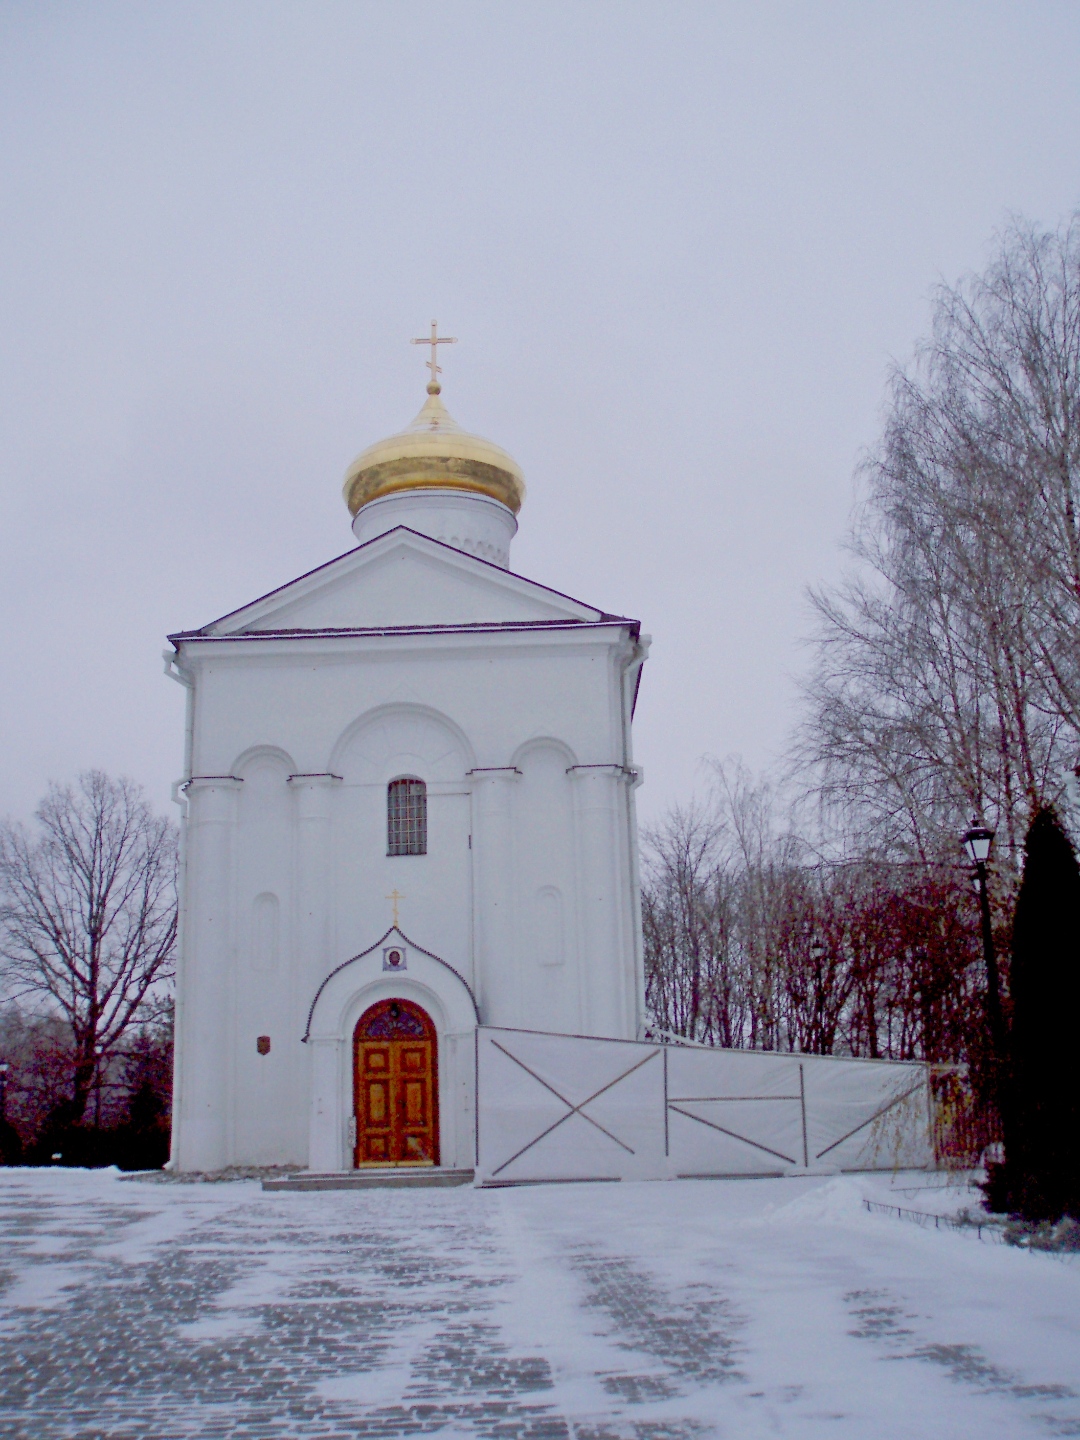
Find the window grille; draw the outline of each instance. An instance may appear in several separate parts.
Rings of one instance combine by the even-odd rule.
[[[427,851],[426,784],[417,778],[402,778],[390,782],[387,793],[388,855],[425,855]]]

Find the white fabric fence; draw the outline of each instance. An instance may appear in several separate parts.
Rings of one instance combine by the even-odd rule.
[[[482,1185],[581,1179],[643,1179],[927,1167],[933,1164],[929,1070],[924,1064],[857,1060],[822,1056],[698,1048],[484,1027],[477,1030],[476,1181]]]

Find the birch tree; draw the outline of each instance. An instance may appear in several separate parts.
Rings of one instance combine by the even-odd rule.
[[[862,468],[865,498],[848,543],[856,568],[842,585],[813,594],[819,629],[798,758],[814,777],[808,783],[861,845],[928,860],[943,853],[974,812],[995,825],[1015,870],[1029,820],[1044,805],[1059,801],[1080,755],[1080,495],[1080,217],[1052,234],[1015,220],[998,239],[995,257],[985,273],[936,292],[932,330],[910,370],[894,373],[882,441]]]

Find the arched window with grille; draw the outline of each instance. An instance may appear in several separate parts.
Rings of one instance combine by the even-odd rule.
[[[391,781],[388,786],[387,797],[388,856],[427,854],[427,829],[426,784],[416,777],[403,777]]]

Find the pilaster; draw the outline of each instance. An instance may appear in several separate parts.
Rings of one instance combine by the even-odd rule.
[[[294,962],[289,968],[291,989],[289,1004],[295,1038],[303,1032],[312,999],[332,966],[334,877],[332,842],[334,791],[341,785],[341,777],[328,772],[291,774],[287,782],[294,799],[296,874],[294,944]],[[305,1093],[313,1095],[311,1067],[319,1061],[314,1057],[297,1071],[298,1103],[291,1113],[298,1128],[294,1142],[299,1152],[303,1147],[302,1117],[306,1108]],[[313,1136],[321,1132],[316,1126],[308,1132]]]
[[[198,997],[198,1006],[186,1006],[177,1043],[183,1054],[182,1078],[183,1091],[178,1109],[181,1119],[177,1158],[179,1169],[217,1170],[228,1164],[228,1108],[223,1099],[231,1093],[230,1050],[234,946],[232,932],[232,890],[238,794],[242,781],[232,776],[196,776],[187,782],[185,933],[182,961],[186,994]]]
[[[472,844],[473,852],[474,969],[480,1014],[485,1023],[510,1026],[522,1024],[519,966],[514,923],[513,791],[520,774],[516,767],[475,768],[468,773],[473,786]]]
[[[297,920],[296,931],[297,963],[293,970],[299,978],[304,1014],[315,991],[331,967],[331,915],[333,860],[331,843],[333,792],[341,783],[341,777],[328,773],[289,775],[288,784],[295,797],[297,880]]]
[[[575,765],[566,771],[573,782],[584,1030],[589,1035],[636,1039],[634,963],[634,949],[630,929],[627,857],[624,842],[625,788],[631,776],[619,764]]]

